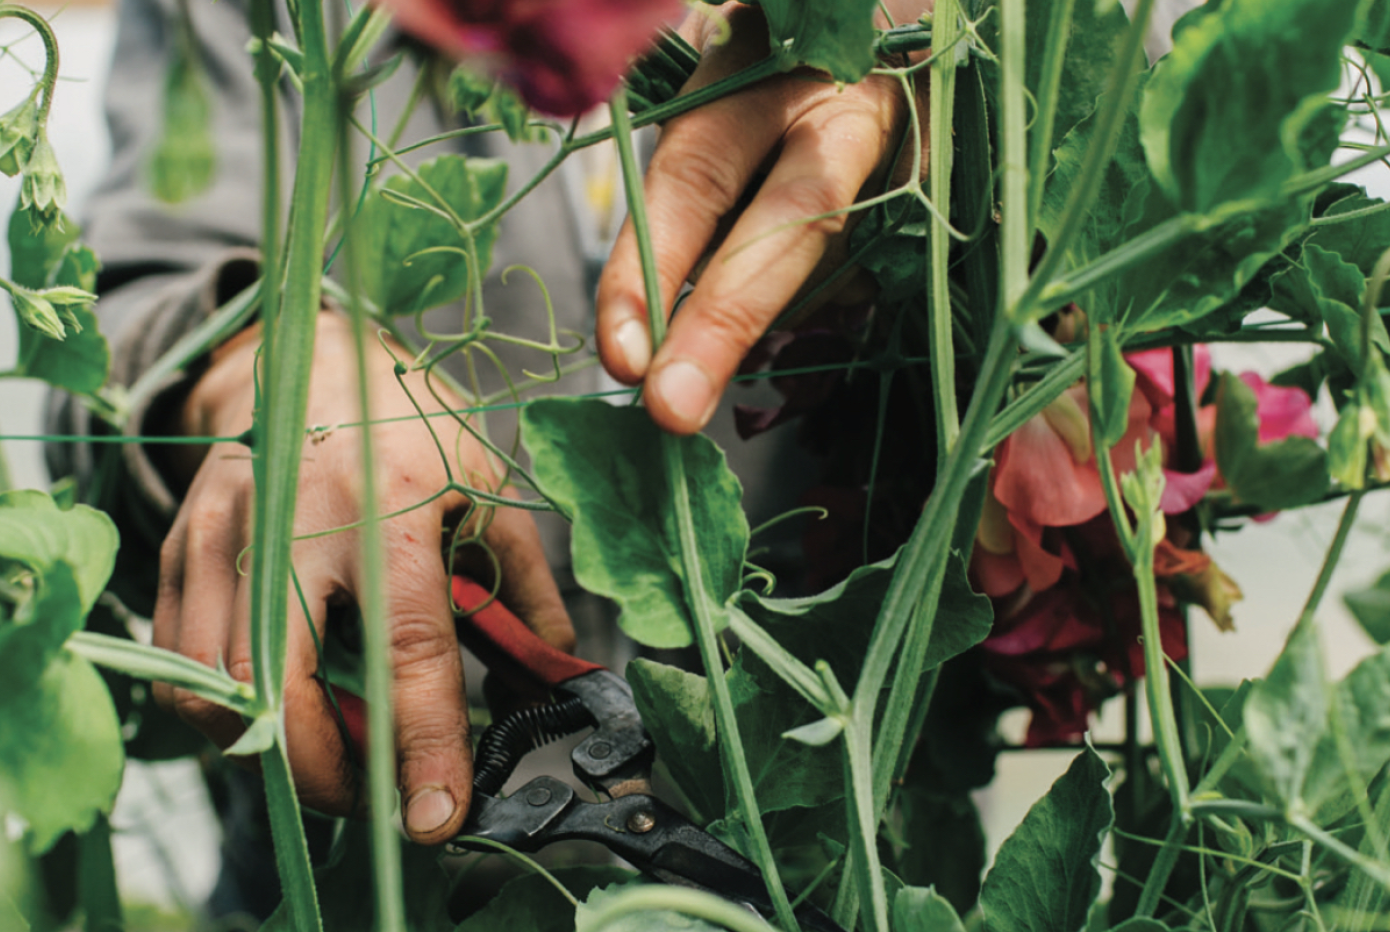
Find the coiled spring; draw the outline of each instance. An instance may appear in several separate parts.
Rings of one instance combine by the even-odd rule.
[[[526,709],[511,714],[491,725],[484,731],[474,755],[475,771],[473,784],[474,792],[494,796],[499,793],[522,758],[532,750],[596,724],[578,696],[554,704]]]

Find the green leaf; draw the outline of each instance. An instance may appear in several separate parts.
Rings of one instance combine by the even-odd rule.
[[[214,180],[217,160],[211,129],[212,117],[205,76],[197,58],[189,54],[186,42],[180,42],[166,74],[161,132],[149,165],[150,184],[157,198],[169,204],[179,204],[205,191]]]
[[[1169,927],[1162,922],[1151,918],[1135,917],[1121,923],[1113,927],[1111,932],[1169,932]]]
[[[574,932],[657,932],[721,932],[721,928],[705,921],[672,911],[660,911],[654,910],[628,914],[617,921],[600,926],[596,925],[593,920],[601,910],[628,889],[645,885],[645,881],[637,878],[595,889],[575,910]]]
[[[323,920],[323,928],[335,932],[374,932],[378,929],[372,866],[371,827],[366,821],[346,821],[326,866],[313,873]],[[448,918],[447,903],[451,885],[439,862],[439,850],[401,841],[401,860],[407,928],[412,932],[452,932],[455,924]],[[296,932],[288,902],[283,900],[274,914],[260,926],[261,932]]]
[[[64,561],[44,567],[43,575],[34,576],[9,564],[5,575],[15,594],[8,597],[19,599],[6,607],[11,609],[9,617],[0,622],[0,702],[13,701],[40,680],[46,669],[61,653],[65,641],[82,626],[84,614],[72,568]]]
[[[1318,809],[1343,794],[1349,794],[1343,804],[1348,809],[1390,759],[1390,651],[1382,649],[1359,663],[1338,685],[1333,694],[1338,707],[1329,711],[1328,727],[1314,756],[1303,796],[1310,809]],[[1320,824],[1325,824],[1341,813],[1328,813],[1324,807],[1319,814]]]
[[[77,247],[81,229],[70,218],[64,217],[64,222],[35,229],[17,208],[11,215],[8,226],[8,241],[11,259],[11,278],[17,284],[35,290],[48,286],[69,248]]]
[[[101,813],[109,813],[119,787],[124,763],[120,729],[110,695],[97,671],[85,660],[60,652],[31,686],[0,697],[0,813],[16,815],[27,824],[27,846],[35,854],[45,851],[66,831],[85,831]]]
[[[1383,52],[1390,51],[1390,0],[1363,0],[1357,22],[1356,29],[1351,37],[1352,41]]]
[[[797,66],[807,66],[828,72],[835,81],[854,82],[864,77],[875,64],[872,50],[875,37],[873,17],[877,9],[876,0],[759,0],[768,23],[771,53],[783,63],[785,71]]]
[[[1385,572],[1371,587],[1344,592],[1343,599],[1347,607],[1368,635],[1378,644],[1382,645],[1390,644],[1390,572]]]
[[[1360,374],[1365,352],[1362,339],[1363,317],[1362,307],[1365,297],[1366,277],[1355,265],[1313,243],[1309,243],[1303,248],[1301,265],[1314,301],[1317,315],[1326,324],[1330,338],[1352,371]],[[1371,342],[1383,352],[1390,352],[1390,337],[1378,313],[1371,317]]]
[[[931,889],[904,886],[893,899],[891,927],[894,932],[965,932],[963,924],[951,903]]]
[[[672,648],[690,645],[695,622],[687,604],[689,581],[684,578],[678,532],[671,509],[662,449],[663,436],[644,409],[616,407],[597,400],[554,398],[527,405],[521,417],[522,440],[534,459],[534,475],[547,495],[573,516],[572,549],[575,577],[587,590],[616,600],[622,610],[618,623],[636,640],[651,647]],[[703,586],[712,605],[721,606],[741,587],[741,570],[750,530],[741,507],[741,487],[726,465],[722,451],[706,438],[698,435],[679,440],[690,482],[692,511],[702,553]]]
[[[1141,134],[1149,165],[1164,192],[1185,211],[1206,212],[1225,201],[1268,201],[1278,198],[1281,186],[1296,173],[1315,166],[1306,163],[1298,141],[1341,78],[1341,50],[1355,22],[1354,3],[1328,4],[1323,0],[1229,0],[1205,7],[1202,14],[1187,17],[1174,36],[1174,49],[1156,67],[1143,97]]]
[[[844,729],[844,721],[837,718],[826,717],[784,732],[782,738],[805,744],[812,747],[823,747],[840,736]]]
[[[65,313],[74,318],[78,326],[69,328],[66,339],[57,342],[29,328],[19,329],[19,347],[17,371],[28,377],[40,379],[56,387],[78,394],[94,394],[106,384],[110,366],[111,355],[108,342],[98,329],[98,320],[93,309],[77,305],[65,308]]]
[[[1284,649],[1266,678],[1254,686],[1245,702],[1243,714],[1250,750],[1267,784],[1286,805],[1301,798],[1304,782],[1327,724],[1328,702],[1322,654],[1315,624],[1309,619],[1301,622],[1292,632]]]
[[[720,767],[714,718],[706,677],[639,657],[628,664],[625,673],[644,724],[655,743],[659,757],[694,811],[690,813],[694,822],[706,824],[722,816],[725,810],[722,772]]]
[[[863,623],[863,618],[875,618],[891,580],[896,557],[856,569],[846,580],[816,596],[787,599],[766,598],[748,590],[740,594],[739,606],[801,662],[813,667],[817,660],[826,660],[842,685],[856,682],[872,635],[872,626]],[[994,620],[989,599],[971,590],[960,553],[951,552],[938,608],[938,617],[924,661],[924,670],[931,670],[987,638]]]
[[[391,315],[409,314],[457,300],[469,292],[473,271],[466,256],[468,243],[445,215],[392,198],[391,193],[438,209],[438,205],[423,185],[403,175],[395,175],[369,195],[356,219],[361,237],[363,287],[382,312]],[[418,165],[416,172],[422,183],[441,197],[464,223],[477,219],[501,203],[506,190],[507,164],[498,160],[468,159],[458,155],[445,155]],[[474,232],[473,241],[477,273],[485,275],[491,263],[491,250],[497,234],[495,223]],[[439,246],[443,251],[421,253]]]
[[[1119,4],[1106,5],[1088,0],[1079,0],[1075,5],[1061,78],[1053,135],[1054,145],[1097,108],[1097,102],[1113,74],[1129,19]],[[1025,82],[1031,100],[1036,100],[1042,84],[1042,72],[1052,8],[1063,0],[1030,0],[1027,6],[1025,70]],[[977,15],[981,36],[992,50],[999,51],[999,15],[996,9],[993,15]],[[992,79],[987,85],[992,91],[999,85]],[[998,0],[991,0],[986,6],[998,8]],[[997,71],[997,67],[989,62],[988,68]]]
[[[457,926],[455,932],[572,932],[575,927],[575,906],[545,878],[536,873],[508,881],[484,907]],[[597,888],[622,883],[632,878],[631,872],[617,867],[582,866],[552,870],[553,876],[574,896],[582,900]]]
[[[60,510],[49,495],[32,490],[0,493],[0,557],[21,562],[41,575],[57,563],[63,562],[74,568],[83,614],[89,611],[102,591],[113,567],[119,538],[114,524],[106,514],[90,507],[79,505],[69,510]]]
[[[1374,433],[1374,413],[1357,403],[1349,403],[1342,408],[1336,424],[1328,436],[1328,471],[1331,478],[1345,488],[1350,489],[1364,488],[1368,454],[1367,442]],[[1371,429],[1367,432],[1366,412],[1371,415]]]
[[[1272,511],[1318,502],[1330,487],[1326,454],[1315,442],[1306,437],[1294,436],[1264,445],[1258,443],[1259,425],[1256,396],[1253,391],[1233,374],[1223,373],[1217,388],[1217,418],[1215,432],[1216,459],[1221,473],[1236,499]]]
[[[1093,421],[1098,438],[1107,448],[1112,448],[1122,439],[1128,428],[1130,402],[1136,380],[1136,371],[1125,361],[1114,326],[1103,330],[1093,329],[1097,335],[1090,379],[1088,383]]]
[[[799,808],[814,808],[840,798],[844,792],[842,755],[838,747],[811,746],[783,736],[788,732],[823,719],[819,713],[747,651],[741,652],[726,675],[759,806],[764,814]],[[671,776],[696,811],[697,819],[708,821],[736,813],[731,787],[725,785],[706,678],[650,661],[636,660],[629,664],[627,674],[645,724]]]
[[[980,906],[988,932],[1078,932],[1083,929],[1100,887],[1100,877],[1095,865],[1104,838],[1114,820],[1111,800],[1105,785],[1110,772],[1096,752],[1089,747],[1076,757],[1068,770],[1030,810],[1018,828],[1002,845],[981,890]]]

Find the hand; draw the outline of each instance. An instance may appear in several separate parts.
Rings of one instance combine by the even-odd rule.
[[[457,834],[470,803],[472,770],[466,701],[441,537],[467,510],[466,498],[452,494],[383,522],[399,773],[407,831],[418,842],[433,845]],[[218,444],[202,460],[183,463],[193,481],[161,554],[160,584],[154,619],[154,643],[209,665],[223,661],[234,678],[250,682],[249,581],[236,566],[251,538],[253,483],[249,453],[235,444]],[[345,531],[295,542],[292,559],[311,615],[306,619],[296,596],[289,599],[289,644],[284,687],[287,747],[298,791],[305,804],[330,814],[349,814],[359,796],[331,706],[314,678],[318,659],[310,623],[322,634],[329,605],[355,602],[361,583],[357,534]],[[446,473],[433,439],[395,379],[391,355],[372,340],[369,361],[374,419],[404,418],[373,428],[379,508],[387,514],[414,505],[446,485]],[[496,508],[484,537],[501,566],[501,599],[551,644],[572,651],[575,637],[530,517],[517,509]],[[305,441],[295,522],[296,537],[347,525],[359,520],[360,438],[356,428],[340,428]],[[218,350],[182,409],[185,434],[235,436],[252,424],[252,376],[259,333],[248,331]],[[320,313],[306,423],[331,426],[360,420],[350,324],[336,313]],[[156,685],[156,697],[224,749],[244,731],[239,716],[178,689]],[[432,420],[446,451],[459,451],[454,476],[474,488],[498,485],[483,449],[466,434],[455,444],[456,425],[443,418]],[[408,376],[413,394],[429,412],[439,410],[419,375]]]
[[[645,189],[663,305],[668,316],[679,288],[708,257],[695,288],[672,322],[665,341],[653,359],[638,249],[630,222],[623,228],[599,284],[597,330],[602,363],[613,377],[630,385],[645,380],[644,400],[655,422],[670,432],[687,435],[704,427],[742,358],[784,309],[845,264],[850,216],[842,211],[864,193],[876,193],[890,173],[908,111],[898,82],[877,76],[842,89],[820,74],[799,72],[773,78],[668,122],[647,173]],[[732,38],[720,46],[707,14],[692,15],[685,30],[703,56],[685,91],[704,87],[766,56],[769,39],[759,10],[740,6],[731,16]],[[829,285],[822,294],[845,303],[864,300],[872,291],[857,269]],[[893,13],[906,22],[924,11],[922,0],[899,0]]]

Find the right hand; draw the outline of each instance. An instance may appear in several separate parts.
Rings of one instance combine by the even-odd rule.
[[[444,535],[468,510],[468,499],[454,492],[382,522],[394,686],[395,732],[405,825],[413,841],[438,844],[458,834],[471,798],[472,762],[463,674],[449,598],[449,577],[441,551]],[[252,543],[253,484],[250,454],[243,447],[224,442],[175,465],[192,483],[161,552],[160,583],[154,618],[154,643],[210,666],[223,662],[233,678],[250,683],[252,672],[246,547]],[[322,637],[329,606],[356,602],[362,582],[358,534],[352,530],[295,541],[292,561],[309,610],[307,619],[291,584],[284,696],[287,749],[299,794],[305,805],[330,814],[349,815],[362,797],[331,706],[314,676],[319,663],[310,624]],[[435,440],[394,378],[394,360],[374,339],[368,342],[374,420],[373,437],[380,514],[391,514],[417,504],[448,484],[447,475]],[[572,652],[575,637],[530,516],[518,509],[479,509],[472,520],[490,520],[484,536],[501,570],[500,598],[548,643]],[[361,474],[359,428],[338,428],[305,440],[294,526],[296,538],[358,522]],[[237,436],[251,426],[257,330],[248,330],[214,352],[211,365],[192,390],[181,413],[185,435]],[[349,323],[338,314],[319,314],[306,424],[333,425],[359,422],[356,360]],[[239,716],[184,691],[157,683],[156,697],[225,750],[245,729]],[[463,484],[494,489],[500,484],[483,448],[449,420],[431,419],[444,450],[454,457],[454,477]],[[413,394],[428,414],[440,410],[418,373],[407,376]],[[450,407],[463,408],[460,399],[444,396]]]

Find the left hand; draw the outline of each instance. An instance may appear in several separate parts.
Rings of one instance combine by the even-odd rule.
[[[840,89],[826,76],[800,71],[772,78],[667,122],[646,176],[645,193],[663,305],[667,315],[683,282],[700,272],[698,282],[653,359],[637,242],[629,220],[620,235],[599,284],[597,330],[600,358],[611,376],[629,385],[645,381],[644,401],[657,425],[676,434],[690,434],[704,427],[745,354],[786,307],[842,266],[848,254],[849,207],[863,194],[879,190],[890,172],[909,113],[898,81],[880,75]],[[763,58],[769,48],[765,23],[758,9],[741,6],[730,15],[733,36],[724,44],[715,44],[718,31],[707,13],[693,14],[683,30],[703,56],[685,92],[713,83]],[[862,269],[841,274],[821,295],[842,304],[862,301],[872,292]],[[889,5],[899,22],[913,20],[931,5],[920,0],[901,0]],[[925,115],[925,81],[918,79],[920,106]]]

